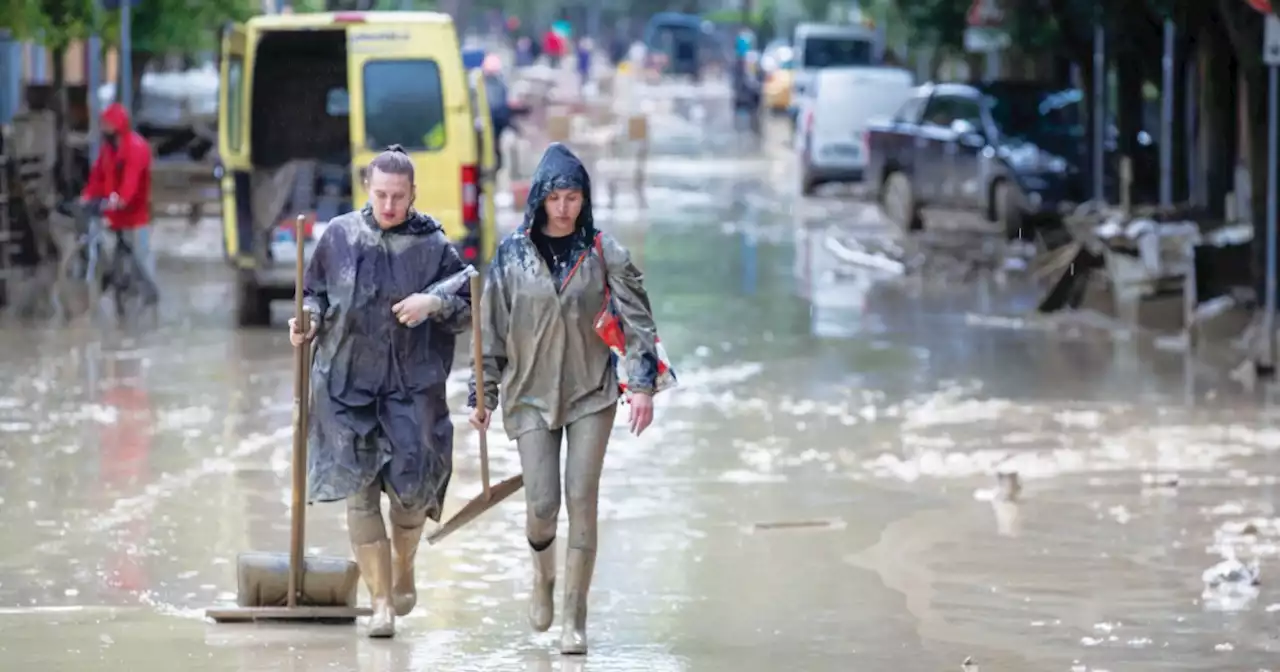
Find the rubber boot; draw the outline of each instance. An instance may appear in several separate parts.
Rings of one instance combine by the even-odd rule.
[[[587,654],[586,628],[588,595],[595,562],[596,551],[570,548],[566,555],[565,585],[560,650],[562,654]]]
[[[533,580],[528,613],[529,624],[535,632],[545,632],[550,629],[554,618],[555,552],[554,539],[550,545],[540,551],[530,548],[533,564]]]
[[[394,577],[392,595],[396,616],[404,616],[410,613],[416,605],[417,596],[415,580],[415,558],[423,533],[423,526],[404,528],[392,525],[391,543],[392,541]]]
[[[372,638],[386,638],[393,637],[395,633],[395,612],[392,600],[392,575],[390,541],[383,540],[374,543],[355,546],[356,560],[371,597],[372,615],[369,622],[368,636]]]

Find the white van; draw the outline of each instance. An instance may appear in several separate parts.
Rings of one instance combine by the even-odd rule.
[[[796,132],[796,148],[799,155],[802,193],[809,196],[819,184],[841,182],[861,182],[869,157],[866,131],[869,119],[894,114],[911,95],[915,85],[913,73],[902,68],[873,66],[830,68],[819,71],[814,86],[814,95],[803,103]]]
[[[793,122],[799,121],[797,115],[805,99],[811,96],[818,72],[824,69],[838,67],[869,66],[879,64],[883,56],[883,37],[877,30],[860,25],[851,25],[812,23],[800,23],[795,29],[793,39],[794,69],[792,89],[788,111]]]

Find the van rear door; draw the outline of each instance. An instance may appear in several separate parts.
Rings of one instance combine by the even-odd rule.
[[[452,27],[445,18],[438,21],[409,20],[399,23],[367,23],[339,14],[347,24],[349,97],[353,168],[353,206],[362,208],[369,198],[364,187],[364,169],[373,158],[391,144],[401,144],[413,159],[416,171],[416,209],[437,218],[451,238],[458,239],[463,232],[461,166],[471,160],[468,148],[474,146],[468,110],[469,104],[460,53]]]
[[[913,84],[910,73],[900,70],[873,66],[865,68],[843,68],[824,70],[818,76],[815,122],[813,132],[815,145],[824,148],[819,153],[831,163],[855,166],[865,166],[869,158],[866,136],[869,121],[875,117],[893,115],[911,95]]]
[[[253,233],[251,206],[250,180],[252,159],[249,129],[251,115],[248,114],[247,93],[250,89],[251,69],[248,62],[249,47],[246,28],[236,23],[227,27],[223,32],[221,44],[218,128],[218,146],[221,172],[219,176],[222,201],[223,237],[225,251],[229,259],[236,260],[244,256],[242,248],[251,244]]]

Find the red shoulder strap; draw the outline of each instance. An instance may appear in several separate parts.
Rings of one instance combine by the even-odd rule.
[[[560,289],[561,293],[576,273],[583,262],[590,255],[590,249],[581,254],[562,282]],[[595,241],[595,246],[598,251],[601,249],[600,246],[599,234],[597,234]]]
[[[583,262],[590,255],[590,249],[579,256],[579,258],[564,279],[561,286],[562,292],[569,282],[574,276]],[[594,247],[603,265],[605,263],[601,239],[601,234],[597,233],[594,240]],[[606,295],[608,290],[606,279]]]

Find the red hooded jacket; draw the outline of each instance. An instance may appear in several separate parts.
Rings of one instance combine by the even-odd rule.
[[[543,51],[547,56],[555,58],[562,58],[565,54],[565,46],[563,38],[553,30],[547,30],[543,37]]]
[[[97,160],[92,168],[82,197],[88,199],[106,199],[115,193],[119,200],[118,207],[105,215],[112,230],[133,229],[149,224],[151,217],[151,147],[144,138],[132,130],[129,115],[122,105],[113,102],[103,113],[101,117],[103,128],[114,130],[119,138],[114,146],[105,142],[101,144]]]

